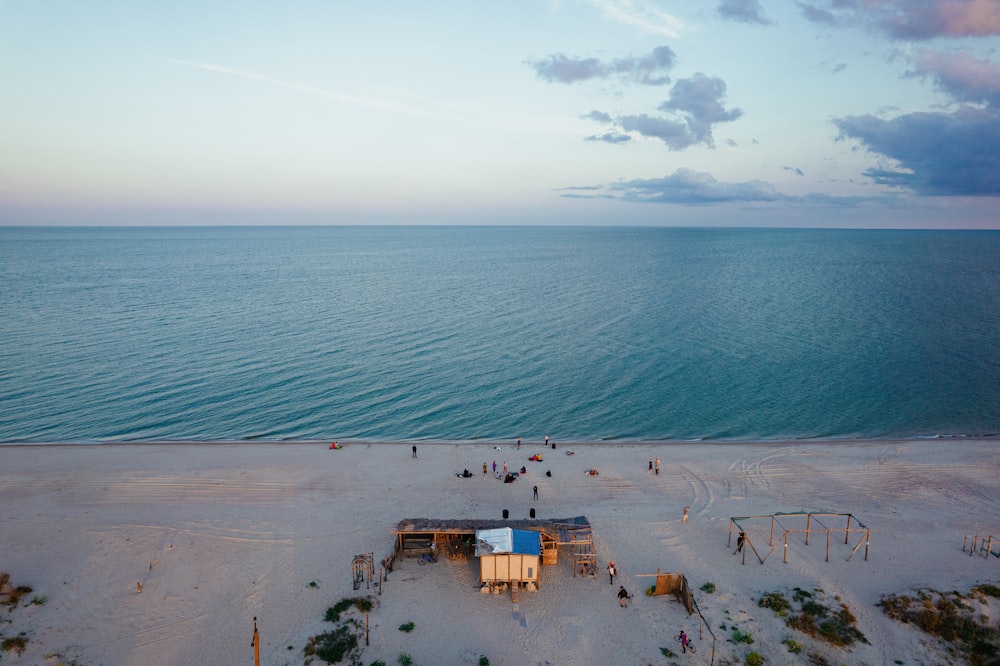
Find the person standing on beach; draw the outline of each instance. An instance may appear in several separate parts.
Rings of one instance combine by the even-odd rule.
[[[516,446],[517,450],[520,450],[522,441],[521,437],[518,437],[516,442]]]
[[[533,499],[537,500],[538,498],[538,486],[534,484],[533,489]]]
[[[652,474],[653,472],[653,459],[649,459],[648,466],[648,474]]]
[[[626,607],[629,596],[627,592],[623,586],[620,586],[620,589],[617,595],[620,601],[620,607]]]
[[[686,505],[683,509],[683,523],[687,524],[688,520],[688,516],[690,507]]]
[[[416,445],[413,445],[412,448],[412,458],[416,459],[417,457],[417,449]]]
[[[494,474],[496,474],[497,468],[497,464],[495,459],[492,464],[492,470]]]
[[[486,462],[484,461],[483,466],[482,464],[483,474],[483,478],[486,478],[488,473],[488,467]]]
[[[545,437],[545,447],[548,447],[549,445],[549,437],[547,434]]]
[[[506,477],[508,473],[508,467],[506,461],[505,462],[504,460],[502,469],[503,471],[503,476]]]
[[[608,566],[609,578],[610,576],[609,584],[613,584],[613,580],[616,573],[616,568],[613,561],[609,561]]]
[[[656,457],[655,462],[655,468],[654,466],[655,471],[655,475],[659,475],[660,467],[660,459]]]
[[[740,531],[737,540],[737,547],[736,551],[737,553],[741,552],[745,541],[746,536],[744,531]]]

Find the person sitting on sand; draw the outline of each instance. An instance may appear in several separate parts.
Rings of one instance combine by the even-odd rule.
[[[522,466],[520,469],[520,474],[526,474],[527,472],[527,470],[525,466]]]

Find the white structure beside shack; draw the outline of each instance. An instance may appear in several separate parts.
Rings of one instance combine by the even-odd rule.
[[[512,588],[528,585],[536,590],[540,582],[539,572],[541,561],[541,539],[538,531],[530,530],[521,530],[506,527],[494,529],[476,530],[476,555],[480,560],[480,583],[491,587],[498,584],[510,584]]]

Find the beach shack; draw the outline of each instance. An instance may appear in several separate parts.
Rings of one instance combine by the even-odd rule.
[[[534,530],[522,530],[505,527],[494,529],[482,529],[476,531],[476,555],[480,561],[480,583],[485,586],[493,587],[499,584],[509,584],[512,589],[527,586],[531,589],[537,589],[540,582],[539,572],[541,556],[541,540],[539,532]]]

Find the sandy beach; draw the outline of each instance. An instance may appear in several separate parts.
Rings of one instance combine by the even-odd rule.
[[[673,597],[644,595],[657,571],[684,574],[714,635],[715,664],[741,664],[754,651],[768,664],[798,663],[867,664],[965,663],[940,640],[886,616],[876,604],[887,594],[913,594],[920,589],[967,591],[975,585],[1000,583],[1000,558],[962,551],[968,535],[993,536],[993,551],[1000,554],[1000,445],[994,440],[733,444],[558,444],[554,451],[537,438],[517,449],[512,442],[419,444],[416,459],[409,444],[343,442],[344,448],[330,451],[329,443],[36,445],[0,447],[0,570],[33,591],[14,608],[0,608],[0,637],[25,637],[24,651],[0,651],[0,664],[253,664],[253,617],[259,625],[261,664],[303,664],[309,638],[331,629],[325,611],[344,598],[372,595],[368,640],[358,662],[396,664],[404,652],[417,664],[478,664],[483,656],[496,665],[711,663],[713,636]],[[601,573],[595,577],[575,576],[569,550],[560,551],[558,564],[541,568],[541,589],[519,595],[480,593],[478,561],[442,558],[427,566],[403,557],[382,585],[353,587],[351,564],[355,555],[372,552],[377,562],[392,552],[396,524],[405,519],[500,519],[505,508],[512,519],[587,516]],[[790,599],[796,588],[849,609],[866,640],[841,648],[794,630],[771,610],[757,605],[762,595],[779,590]],[[806,546],[800,517],[779,518],[778,533],[791,528],[788,551],[767,518],[742,520],[759,558],[736,554],[730,518],[813,512],[817,523],[840,529],[828,548],[825,533],[815,531]],[[509,485],[481,473],[492,461],[528,472]],[[990,597],[976,609],[997,627],[1000,601]],[[693,638],[697,654],[683,654],[673,638],[682,629]],[[871,530],[869,542],[859,530],[845,537],[841,515]],[[620,582],[634,597],[621,609],[616,594]],[[619,567],[612,586],[605,568],[610,559]],[[787,639],[802,644],[801,653],[790,653]],[[733,642],[734,635],[752,637],[753,642]],[[659,475],[647,468],[659,457]],[[455,476],[467,467],[472,478]]]

